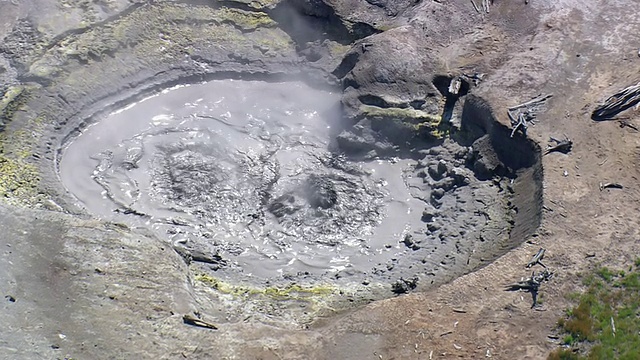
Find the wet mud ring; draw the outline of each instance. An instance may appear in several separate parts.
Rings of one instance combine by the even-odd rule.
[[[281,81],[301,80],[318,85],[323,78],[342,77],[342,87],[353,86],[351,74],[370,59],[341,54],[326,54],[326,64],[310,66],[308,53],[297,54],[289,35],[260,15],[265,24],[243,22],[239,29],[237,19],[176,24],[175,34],[186,31],[195,35],[193,27],[222,28],[233,22],[226,33],[216,33],[218,40],[235,46],[233,51],[221,53],[204,39],[175,38],[160,45],[147,40],[136,43],[108,43],[103,56],[91,48],[80,54],[68,52],[69,43],[52,43],[23,76],[33,84],[20,90],[23,111],[12,114],[13,121],[5,127],[8,134],[32,130],[37,138],[27,148],[35,155],[25,160],[42,179],[33,195],[28,193],[24,200],[62,211],[91,214],[128,225],[134,231],[147,227],[189,261],[196,286],[211,288],[201,293],[224,302],[227,295],[260,297],[254,309],[260,313],[273,298],[318,301],[334,309],[336,304],[360,303],[437,285],[480,267],[512,248],[534,231],[540,222],[542,173],[538,146],[522,138],[509,138],[509,131],[496,122],[488,104],[471,93],[457,99],[458,108],[446,116],[460,124],[442,134],[433,134],[440,123],[426,125],[415,122],[415,111],[445,118],[442,108],[430,109],[447,96],[442,90],[439,101],[409,104],[416,111],[378,97],[359,97],[361,106],[354,115],[349,96],[342,99],[347,111],[328,116],[334,130],[310,140],[295,134],[295,127],[280,140],[269,139],[273,125],[254,115],[260,124],[227,122],[223,116],[199,110],[182,114],[160,113],[146,117],[146,126],[91,151],[78,150],[89,159],[85,168],[64,162],[76,141],[101,125],[110,113],[179,84],[192,84],[189,89],[231,79],[256,81],[276,88]],[[132,27],[139,16],[155,14],[160,25],[179,10],[182,16],[204,17],[188,6],[166,5],[133,7],[127,16],[113,20],[117,26]],[[307,157],[296,171],[283,173],[278,151],[296,148]],[[124,60],[145,56],[125,47],[132,46],[144,51],[146,46],[162,46],[166,55],[123,67]],[[81,46],[100,34],[99,26],[88,31],[70,34],[68,41]],[[69,187],[68,177],[97,189],[91,201]],[[363,33],[348,33],[331,44],[349,43],[377,32],[369,29]],[[263,249],[246,260],[250,242],[278,246],[272,253]],[[234,130],[254,145],[242,149],[227,137]],[[235,240],[214,241],[215,232],[231,224],[238,227],[218,236],[235,235]],[[213,17],[230,16],[219,9],[201,6]],[[257,235],[270,228],[279,228],[277,237]],[[301,154],[287,154],[290,164],[297,164]],[[290,257],[311,247],[306,259]],[[178,48],[187,46],[192,50],[185,58]],[[431,86],[438,91],[439,79],[434,74]],[[266,46],[256,47],[266,36],[272,40]],[[249,31],[248,40],[231,37]],[[27,52],[21,60],[28,64],[33,54]],[[321,58],[323,47],[310,51]],[[387,218],[395,224],[378,228]],[[196,103],[201,95],[179,104]],[[77,204],[96,200],[99,205]],[[141,177],[152,175],[145,185]],[[354,46],[364,53],[365,45]],[[267,51],[274,54],[262,61]],[[297,262],[303,266],[286,268]],[[113,72],[123,76],[105,76]],[[148,197],[146,204],[137,200]]]

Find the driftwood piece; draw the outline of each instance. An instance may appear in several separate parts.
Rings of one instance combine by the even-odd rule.
[[[628,121],[626,120],[620,120],[619,123],[620,128],[628,127],[636,131],[640,131],[637,127]]]
[[[621,112],[639,103],[640,103],[640,82],[628,87],[614,94],[608,98],[592,112],[591,118],[594,120],[603,120],[610,119]]]
[[[471,0],[471,2],[475,10],[479,13],[481,12],[479,8],[475,2],[474,0]]]
[[[538,112],[541,111],[545,102],[553,96],[551,93],[547,95],[541,95],[527,102],[508,108],[507,113],[512,125],[512,131],[510,136],[513,137],[517,131],[519,131],[526,136],[526,130],[529,125],[533,123]]]
[[[473,84],[477,86],[484,78],[485,76],[486,75],[482,73],[478,73],[468,74],[464,73],[460,76],[464,78],[469,82],[473,82]]]
[[[144,213],[138,211],[130,207],[126,206],[122,206],[122,208],[117,208],[113,210],[113,212],[120,213],[121,213],[125,215],[134,215],[142,217],[150,217],[150,216]]]
[[[542,262],[543,259],[545,254],[546,249],[542,248],[540,248],[538,252],[532,257],[532,260],[528,263],[526,267],[530,268],[538,264],[542,266],[546,269],[546,267]]]
[[[215,324],[205,321],[190,314],[187,314],[183,316],[183,322],[186,324],[192,325],[194,326],[217,330],[218,328]]]
[[[493,2],[493,0],[483,0],[482,3],[483,11],[487,13],[487,15],[490,11],[490,6]]]
[[[192,261],[210,264],[226,265],[226,260],[223,259],[222,256],[217,253],[213,254],[198,250],[186,248],[178,245],[174,245],[173,248],[184,259],[187,264],[190,264]]]
[[[541,105],[553,96],[552,94],[548,94],[546,95],[542,95],[524,103],[508,108],[509,111],[514,111],[522,108],[535,107],[536,107]]]
[[[621,184],[617,183],[600,183],[599,187],[600,191],[604,191],[602,190],[609,188],[619,189],[623,189],[623,187]]]
[[[518,130],[522,132],[522,134],[526,136],[526,130],[528,127],[527,120],[524,114],[519,114],[517,121],[509,112],[509,116],[511,120],[512,126],[512,131],[509,137],[513,137]]]
[[[531,308],[534,308],[537,304],[537,299],[539,288],[542,282],[549,281],[553,276],[552,272],[545,268],[542,272],[537,275],[533,271],[531,277],[523,279],[516,283],[512,284],[506,286],[506,291],[515,291],[524,290],[531,293],[533,299]]]
[[[610,318],[610,322],[612,330],[613,337],[615,337],[616,333],[616,329],[614,320],[612,316]]]
[[[559,140],[554,138],[550,138],[550,141],[555,143],[555,145],[549,145],[546,150],[544,154],[544,155],[548,154],[552,152],[560,152],[564,154],[566,154],[571,151],[573,143],[565,134],[565,138],[563,140]]]

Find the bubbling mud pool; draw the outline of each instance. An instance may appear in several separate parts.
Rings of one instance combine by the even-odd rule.
[[[458,275],[478,265],[477,257],[491,248],[493,242],[508,237],[509,214],[499,182],[479,181],[467,166],[474,156],[472,149],[448,140],[421,151],[408,158],[356,159],[342,153],[333,140],[343,127],[338,94],[314,89],[300,82],[275,83],[254,81],[221,80],[172,88],[113,113],[88,127],[65,147],[58,167],[62,182],[88,212],[104,219],[152,229],[158,236],[202,265],[203,270],[226,281],[276,284],[294,282],[313,284],[330,282],[345,285],[372,286],[400,281],[400,292],[403,285],[413,287],[417,280],[444,272]]]

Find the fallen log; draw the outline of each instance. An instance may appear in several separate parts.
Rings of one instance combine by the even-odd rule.
[[[614,94],[608,98],[592,112],[591,118],[596,121],[610,119],[621,112],[639,103],[640,103],[640,82],[628,87]]]

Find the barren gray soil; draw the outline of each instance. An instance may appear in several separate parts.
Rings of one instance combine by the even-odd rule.
[[[593,108],[614,92],[640,81],[640,28],[635,1],[511,1],[235,0],[221,1],[30,0],[0,2],[0,301],[0,358],[13,359],[330,359],[543,358],[560,344],[550,337],[569,303],[567,294],[581,289],[579,274],[601,264],[621,268],[638,255],[638,133],[613,121],[592,121]],[[524,266],[540,246],[547,249],[546,263],[556,275],[541,287],[543,303],[532,309],[529,294],[503,291],[504,286],[530,274]],[[525,133],[512,131],[506,109],[542,94],[552,94]],[[549,138],[566,136],[575,141],[571,153],[543,153]],[[633,106],[620,115],[637,127],[638,109]],[[599,189],[606,182],[620,183],[624,189]]]

